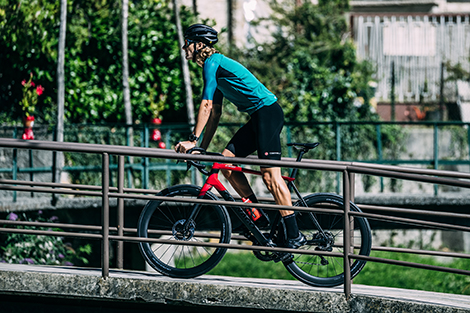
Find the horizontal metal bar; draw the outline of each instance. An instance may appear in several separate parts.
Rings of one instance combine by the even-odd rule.
[[[319,251],[296,249],[285,248],[275,247],[257,246],[249,245],[243,245],[220,243],[203,242],[195,241],[183,241],[163,239],[147,238],[110,235],[108,239],[116,241],[139,242],[160,243],[164,244],[175,245],[179,245],[200,246],[205,247],[224,248],[231,249],[248,250],[261,251],[282,252],[311,255],[324,255],[338,257],[343,257],[343,253],[338,253]]]
[[[121,198],[144,199],[153,200],[160,200],[169,202],[188,203],[194,203],[214,205],[219,205],[229,207],[247,207],[249,208],[254,207],[261,208],[269,210],[285,210],[308,211],[317,212],[332,213],[343,214],[343,210],[339,210],[329,209],[314,207],[307,207],[289,206],[273,204],[255,203],[248,203],[228,201],[218,201],[207,199],[192,199],[176,197],[159,196],[133,195],[122,193],[110,193],[109,195],[110,197]]]
[[[180,160],[191,160],[241,164],[264,165],[282,167],[304,168],[309,169],[320,169],[328,171],[343,171],[346,167],[339,165],[309,164],[302,162],[288,161],[262,160],[250,158],[232,158],[219,156],[175,153],[177,152],[167,149],[156,149],[137,147],[132,147],[112,145],[91,144],[87,144],[64,142],[59,143],[51,141],[27,140],[4,138],[0,138],[0,146],[4,147],[22,149],[45,150],[50,150],[67,152],[90,153],[100,154],[105,153],[117,155],[125,154],[127,156],[132,156],[154,158],[162,158]]]
[[[470,214],[466,214],[447,212],[441,212],[425,210],[417,209],[408,209],[392,207],[388,207],[371,205],[355,204],[362,210],[370,210],[390,212],[401,213],[413,214],[429,216],[435,216],[446,217],[459,218],[470,219]]]
[[[384,165],[370,163],[360,162],[351,162],[350,164],[351,166],[364,167],[380,170],[384,170],[398,172],[419,174],[439,176],[459,178],[470,179],[470,173],[466,173],[454,171],[439,170],[431,169],[426,169],[407,167],[402,166]],[[441,160],[438,161],[441,163]]]
[[[356,212],[350,211],[350,215],[365,217],[370,219],[381,220],[389,222],[398,222],[406,224],[421,226],[428,226],[437,229],[447,230],[452,229],[450,230],[470,231],[470,227],[436,222],[425,221],[408,218],[399,217],[368,213],[360,212]]]
[[[53,193],[64,194],[77,195],[92,196],[99,197],[103,194],[101,192],[85,191],[78,190],[74,190],[66,189],[68,190],[60,189],[45,188],[35,187],[20,187],[14,186],[0,185],[0,190],[9,190],[24,191],[28,192],[47,193]]]
[[[348,255],[352,258],[357,259],[374,262],[390,264],[416,268],[422,269],[426,269],[435,271],[439,271],[458,274],[466,275],[470,275],[470,271],[466,270],[456,269],[439,266],[430,265],[410,262],[404,261],[394,260],[367,256],[352,254]]]
[[[328,171],[342,171],[346,169],[359,173],[373,175],[381,175],[381,171],[374,171],[379,168],[369,169],[364,169],[364,166],[373,167],[375,164],[355,162],[344,162],[313,160],[307,160],[300,162],[296,162],[290,158],[284,158],[280,161],[270,160],[260,160],[256,158],[230,158],[218,156],[180,154],[168,149],[157,149],[109,145],[70,143],[66,142],[62,143],[47,141],[33,141],[5,138],[0,138],[0,146],[13,148],[64,151],[84,153],[106,153],[118,155],[123,154],[124,150],[126,155],[139,157],[162,158],[180,160],[192,160],[242,164],[263,165],[298,168],[323,170]],[[446,181],[441,178],[433,178],[427,177],[423,182],[439,183],[439,179],[441,179],[443,184],[447,184],[460,187],[470,187],[470,182],[457,182],[450,180]],[[454,173],[449,171],[427,170],[427,174],[430,175],[470,178],[470,174],[467,175]],[[403,176],[397,177],[406,179],[420,181],[420,176]],[[407,171],[397,166],[389,166],[389,169],[398,172]],[[395,174],[385,171],[383,176],[390,177],[396,177]]]
[[[4,220],[0,219],[0,224],[6,225],[21,226],[45,227],[52,228],[62,228],[77,229],[97,231],[101,231],[102,227],[100,226],[91,225],[73,224],[58,223],[42,222],[19,221]],[[117,231],[117,227],[109,227],[110,231]]]
[[[57,188],[68,188],[73,189],[98,190],[102,190],[102,186],[90,185],[73,184],[61,183],[43,182],[31,181],[18,180],[4,179],[0,179],[0,184],[19,185],[35,186],[39,186]],[[117,191],[117,187],[110,187],[110,191],[111,190]]]
[[[417,254],[431,256],[439,256],[457,258],[461,258],[470,259],[470,254],[458,253],[454,252],[438,251],[425,250],[411,249],[404,248],[388,247],[372,246],[372,250],[378,251],[393,252],[398,253]]]
[[[414,181],[429,183],[437,184],[441,184],[458,187],[470,188],[470,181],[464,181],[452,179],[437,177],[425,176],[414,174],[405,173],[397,171],[387,170],[381,170],[377,169],[367,168],[363,166],[348,166],[347,169],[352,172],[356,173],[387,177],[396,178]],[[436,170],[435,175],[439,175],[439,171]]]
[[[14,233],[32,235],[41,235],[48,236],[67,237],[85,238],[94,239],[102,239],[102,235],[100,234],[95,234],[83,233],[73,232],[51,231],[45,231],[25,229],[11,228],[0,228],[0,233]]]

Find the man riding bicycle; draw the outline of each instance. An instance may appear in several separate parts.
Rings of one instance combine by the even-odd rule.
[[[185,51],[186,59],[195,62],[203,68],[204,87],[203,95],[194,130],[190,135],[188,141],[178,143],[175,147],[176,152],[184,153],[195,147],[205,127],[206,129],[200,146],[206,149],[211,141],[218,126],[222,110],[222,101],[224,97],[234,104],[240,112],[244,112],[250,115],[250,120],[236,132],[222,153],[225,157],[245,157],[256,151],[259,159],[281,160],[281,152],[280,135],[284,122],[284,115],[275,95],[256,79],[254,75],[239,63],[221,54],[212,46],[218,42],[218,32],[211,27],[201,24],[194,24],[187,29],[184,35],[186,44],[181,48]],[[261,166],[262,179],[278,205],[292,206],[290,192],[281,174],[281,169],[276,167]],[[307,243],[305,236],[299,232],[294,212],[289,210],[280,210],[287,232],[287,239],[286,247],[297,248]],[[254,203],[258,201],[244,174],[240,172],[222,170],[223,174],[240,196],[249,200]]]

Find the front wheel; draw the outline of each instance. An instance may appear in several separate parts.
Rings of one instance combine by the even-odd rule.
[[[336,252],[343,253],[344,249],[343,241],[344,227],[344,217],[343,213],[309,212],[296,212],[297,222],[300,230],[307,238],[308,244],[298,249],[315,251]],[[320,287],[332,287],[340,285],[344,283],[344,265],[342,257],[299,254],[294,254],[294,259],[284,262],[287,269],[294,277],[303,282],[310,285]],[[351,234],[351,253],[368,256],[371,250],[371,231],[367,219],[355,216],[350,216]],[[308,207],[335,209],[344,209],[344,203],[343,198],[337,195],[324,193],[310,195],[304,198]],[[351,266],[351,278],[355,277],[362,269],[365,265],[366,261],[362,260],[354,260]],[[313,219],[317,220],[323,230],[325,235],[321,234],[314,225]],[[355,212],[361,212],[359,208],[351,202],[350,205],[350,211]],[[302,207],[301,199],[293,205],[295,206]]]
[[[166,189],[159,193],[158,196],[166,196],[169,200],[161,200],[149,201],[141,213],[137,227],[138,237],[163,239],[170,241],[166,243],[157,243],[139,242],[139,248],[146,262],[159,272],[170,277],[183,278],[191,278],[204,274],[213,268],[222,258],[226,252],[227,248],[218,248],[194,245],[194,243],[204,242],[219,243],[229,243],[231,235],[231,224],[228,213],[225,207],[217,205],[200,204],[198,212],[194,219],[189,220],[191,214],[197,204],[189,202],[175,202],[170,198],[177,197],[189,200],[198,198],[201,188],[191,185],[178,185]],[[218,200],[214,194],[207,192],[203,199]]]

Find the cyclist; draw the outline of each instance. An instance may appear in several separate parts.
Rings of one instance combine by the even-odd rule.
[[[227,157],[245,157],[257,150],[259,159],[280,160],[281,156],[280,133],[284,123],[284,115],[276,97],[243,66],[239,63],[221,54],[212,46],[218,42],[218,32],[211,27],[201,24],[193,24],[184,32],[185,42],[183,48],[187,59],[197,63],[203,70],[204,85],[203,94],[194,130],[189,136],[188,141],[180,142],[175,146],[176,152],[184,153],[194,147],[203,131],[206,128],[201,144],[201,148],[207,148],[217,128],[222,111],[223,96],[233,103],[239,111],[244,112],[250,115],[250,120],[240,128],[229,142],[222,154]],[[292,206],[290,193],[286,184],[281,175],[280,167],[261,166],[262,179],[278,205]],[[306,237],[299,231],[293,210],[280,210],[286,228],[287,238],[286,248],[298,248],[306,243]],[[240,172],[235,172],[224,170],[223,174],[241,197],[248,199],[254,203],[258,202],[244,174]]]

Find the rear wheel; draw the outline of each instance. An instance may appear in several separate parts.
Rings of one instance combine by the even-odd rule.
[[[307,245],[300,247],[299,250],[306,250],[344,253],[343,239],[344,229],[344,217],[342,213],[302,212],[297,212],[296,215],[298,225],[301,232],[306,236],[308,241]],[[298,254],[294,254],[294,259],[284,262],[288,271],[297,279],[309,285],[323,287],[333,287],[344,283],[344,268],[343,257]],[[355,216],[350,216],[351,234],[351,253],[368,256],[371,250],[371,231],[367,219]],[[336,209],[343,209],[343,198],[337,195],[331,194],[313,194],[304,198],[308,207]],[[362,260],[354,260],[351,266],[351,278],[355,277],[362,269],[365,265],[366,261]],[[321,226],[325,235],[321,234],[314,225],[313,218],[317,220]],[[359,208],[354,204],[350,202],[350,211],[355,212],[361,212]],[[294,206],[303,206],[299,200]]]
[[[171,197],[190,199],[197,199],[201,188],[191,185],[177,185],[164,190],[157,196],[166,196],[170,199],[162,201],[149,201],[141,213],[138,223],[138,237],[155,238],[169,240],[165,243],[156,243],[140,242],[139,247],[143,256],[150,266],[164,275],[181,278],[189,278],[201,275],[212,269],[222,258],[226,252],[227,248],[201,247],[193,244],[198,243],[208,242],[215,243],[229,243],[231,235],[231,224],[227,210],[223,206],[202,204],[195,218],[188,221],[191,213],[195,207],[195,203],[187,202],[178,202],[172,201]],[[204,199],[218,200],[214,194],[208,192]]]

